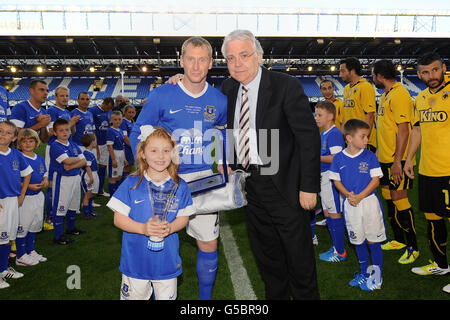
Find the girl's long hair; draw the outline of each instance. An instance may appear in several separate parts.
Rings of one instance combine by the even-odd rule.
[[[130,175],[140,175],[140,178],[136,186],[131,189],[136,189],[142,181],[144,177],[144,172],[146,172],[149,166],[144,156],[145,153],[144,150],[151,138],[161,138],[167,140],[171,144],[172,148],[172,153],[171,157],[172,161],[167,169],[170,176],[174,182],[178,185],[180,179],[178,175],[178,169],[180,160],[176,141],[172,140],[172,138],[168,131],[161,127],[155,126],[155,131],[150,134],[145,140],[138,143],[136,150],[136,158],[137,170]]]

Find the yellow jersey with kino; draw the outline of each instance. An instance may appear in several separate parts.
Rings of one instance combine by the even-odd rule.
[[[419,123],[421,134],[421,147],[419,169],[419,174],[434,177],[450,176],[450,80],[440,89],[434,93],[427,88],[417,95],[414,105],[414,124]]]
[[[344,102],[341,100],[337,98],[336,97],[334,101],[329,100],[335,105],[336,109],[336,111],[335,124],[338,129],[341,129],[342,122],[343,120],[343,116]]]
[[[409,92],[401,83],[396,82],[388,92],[383,93],[380,99],[377,114],[377,118],[376,122],[377,126],[377,152],[378,158],[381,163],[393,163],[396,149],[396,142],[398,130],[398,125],[402,123],[408,123],[408,128],[410,133],[413,124],[414,116],[414,106],[413,101]],[[408,145],[404,154],[402,160],[406,159]]]
[[[346,85],[344,89],[344,104],[343,117],[345,122],[351,119],[357,119],[365,121],[365,117],[367,113],[374,112],[376,113],[376,106],[375,89],[365,78],[361,78],[357,83],[352,86],[349,84]],[[369,139],[369,144],[376,147],[376,127],[374,122],[372,129]]]

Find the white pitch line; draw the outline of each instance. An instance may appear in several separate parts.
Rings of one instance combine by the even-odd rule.
[[[226,218],[226,213],[220,212],[220,237],[221,241],[227,261],[235,294],[236,300],[258,300],[251,285],[248,275],[240,255],[231,229]]]

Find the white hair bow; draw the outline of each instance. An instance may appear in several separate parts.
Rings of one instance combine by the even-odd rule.
[[[153,126],[151,125],[143,125],[145,126],[141,126],[140,129],[141,134],[138,136],[138,140],[141,141],[141,142],[146,140],[148,136],[152,134],[155,130]]]

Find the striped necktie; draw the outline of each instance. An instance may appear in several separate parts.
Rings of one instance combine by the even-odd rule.
[[[241,101],[242,101],[240,110],[239,129],[240,129],[239,134],[239,148],[238,157],[244,169],[249,165],[249,159],[250,161],[249,152],[249,137],[250,121],[249,117],[250,111],[250,105],[247,93],[248,89],[244,86],[242,86],[242,97]]]

